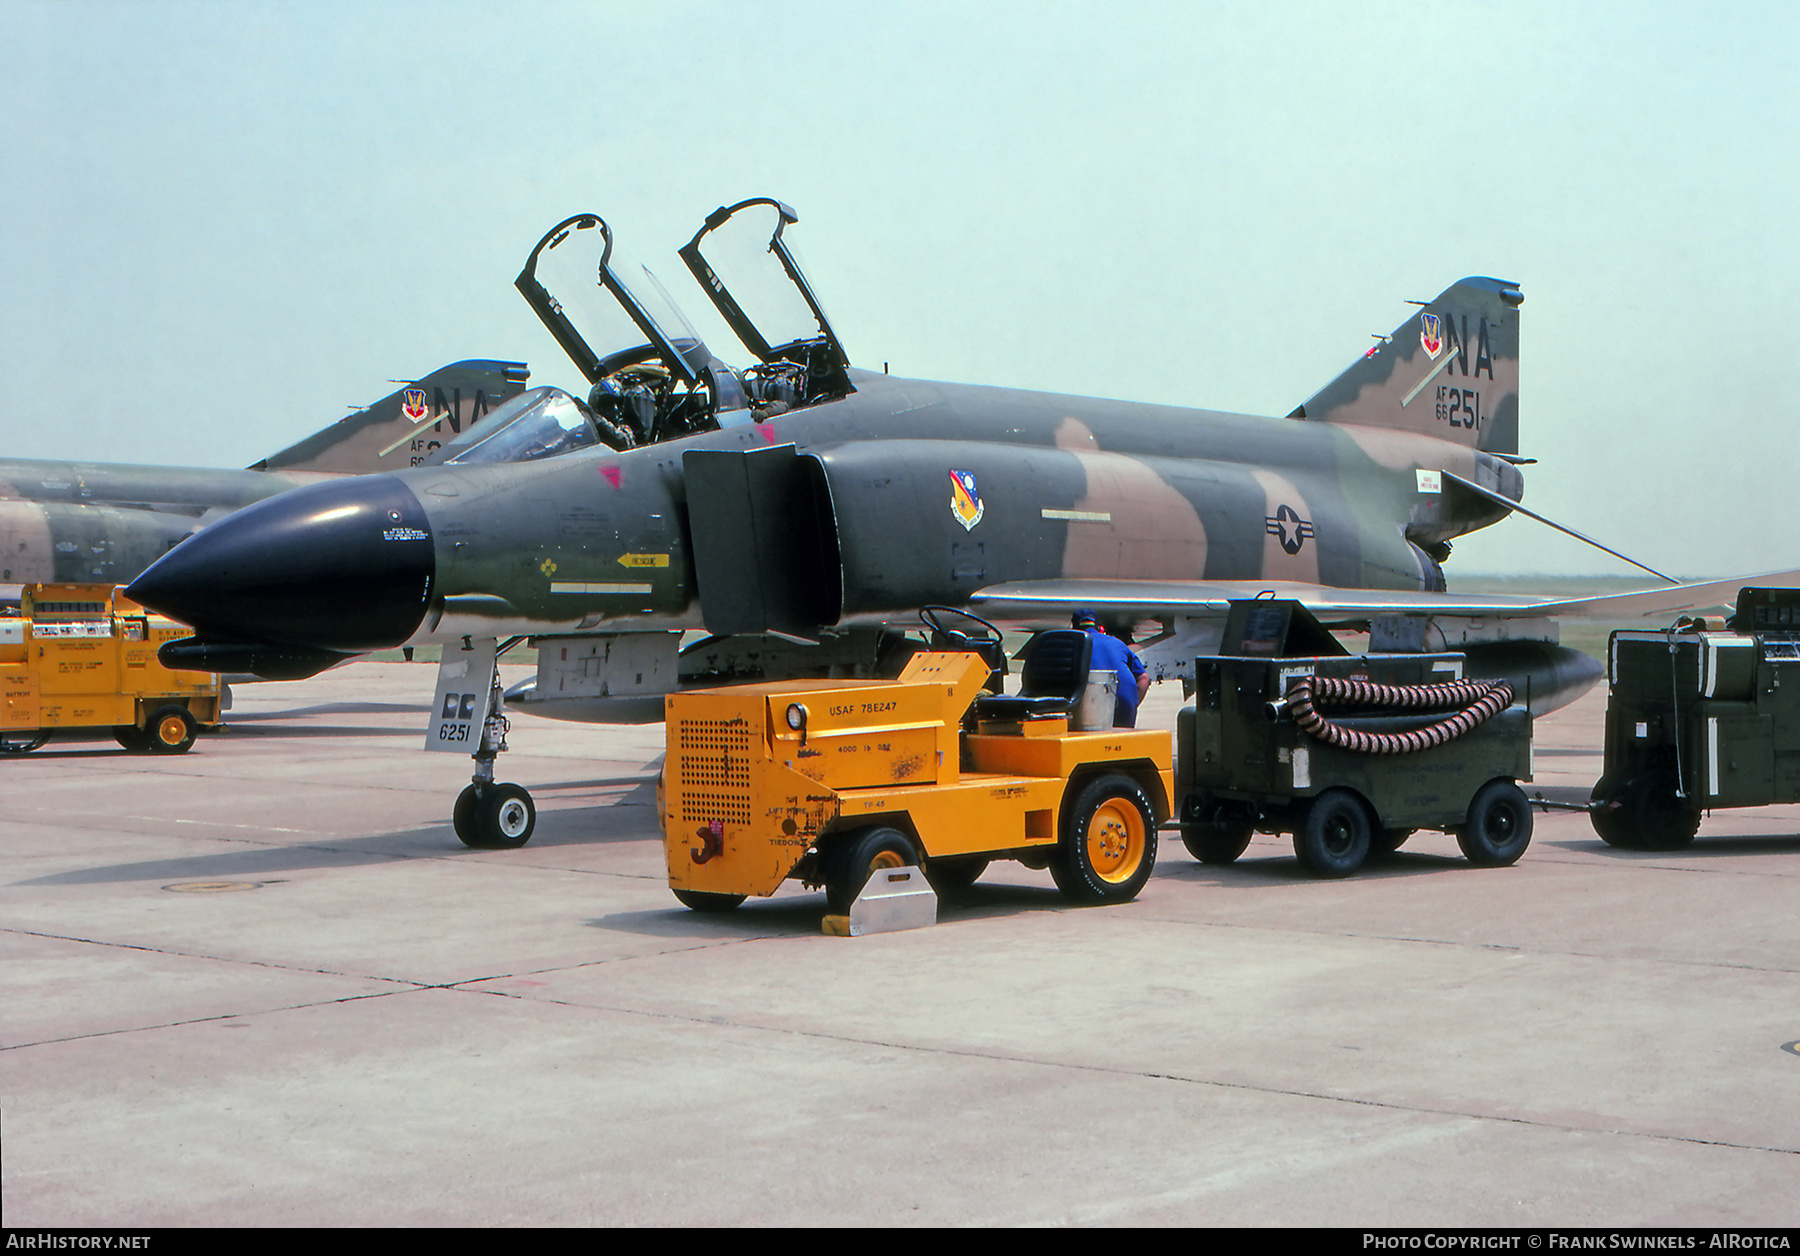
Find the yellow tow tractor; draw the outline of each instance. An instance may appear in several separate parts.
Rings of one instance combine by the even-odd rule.
[[[1051,872],[1062,893],[1076,901],[1110,903],[1133,899],[1152,874],[1159,826],[1169,818],[1173,788],[1170,733],[1121,729],[1071,730],[1087,678],[1092,641],[1081,631],[1042,632],[1025,648],[1021,693],[977,695],[1006,670],[997,630],[980,640],[940,629],[937,608],[927,612],[934,647],[913,655],[897,680],[781,681],[674,694],[666,699],[667,754],[659,801],[670,885],[678,900],[697,911],[730,911],[750,896],[770,896],[789,878],[826,891],[828,913],[845,914],[876,870],[918,866],[940,892],[970,885],[994,858],[1009,858]]]
[[[108,727],[126,750],[183,753],[192,745],[199,726],[217,726],[221,709],[221,686],[218,676],[165,669],[157,659],[157,650],[164,641],[191,635],[189,628],[144,610],[111,585],[33,584],[22,589],[19,616],[0,616],[0,753],[19,754],[38,748],[59,729]]]

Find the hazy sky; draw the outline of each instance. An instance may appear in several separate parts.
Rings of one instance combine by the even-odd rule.
[[[0,417],[0,455],[242,467],[447,361],[476,356],[527,360],[535,384],[582,381],[510,285],[534,242],[561,217],[595,210],[659,275],[721,357],[746,360],[673,255],[715,205],[776,195],[801,213],[793,236],[855,363],[900,374],[1284,415],[1429,297],[1470,273],[1523,285],[1521,433],[1529,504],[1667,571],[1712,574],[1800,567],[1800,239],[1800,7],[1791,3],[1002,3],[335,3],[0,1],[0,359],[10,398]],[[1526,520],[1513,520],[1459,543],[1448,572],[1631,570]]]

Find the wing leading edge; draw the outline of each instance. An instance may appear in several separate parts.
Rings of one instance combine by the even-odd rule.
[[[1399,590],[1343,589],[1304,583],[1271,581],[1172,581],[1077,579],[1011,582],[980,589],[970,598],[971,607],[1001,617],[1038,621],[1086,607],[1123,617],[1222,617],[1230,600],[1266,596],[1296,599],[1326,624],[1343,625],[1392,616],[1521,619],[1568,617],[1618,619],[1645,617],[1731,606],[1741,588],[1800,584],[1800,571],[1787,571],[1615,594],[1561,599],[1531,595],[1434,593]]]

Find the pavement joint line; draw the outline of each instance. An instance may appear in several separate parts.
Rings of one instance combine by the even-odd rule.
[[[409,979],[280,964],[262,960],[177,950],[169,948],[61,934],[13,927],[3,927],[0,933],[116,949],[128,950],[187,959],[201,960],[287,972],[305,973],[349,979],[387,982],[407,988],[434,988],[430,984]]]
[[[124,819],[176,824],[269,832],[319,836],[333,836],[327,832],[267,825],[234,823],[220,821],[179,817],[159,817],[135,815],[127,815],[119,818]]]
[[[606,965],[629,962],[794,936],[812,936],[810,932],[762,935],[666,947],[636,955],[610,957],[571,964],[461,978],[446,982],[424,982],[416,979],[278,964],[267,961],[176,950],[168,948],[90,938],[10,927],[0,928],[2,933],[199,960],[348,979],[388,982],[400,988],[387,993],[403,993],[413,990],[437,989],[454,990],[471,984],[574,971]],[[464,991],[469,993],[506,994],[500,991]]]
[[[484,854],[503,857],[510,852],[447,846],[440,851],[372,851],[349,843],[370,841],[370,835],[327,834],[306,830],[271,830],[260,826],[220,824],[216,826],[267,832],[311,833],[330,840],[289,843],[271,841],[265,842],[234,835],[216,835],[208,840],[235,843],[258,850],[279,851],[299,851],[308,850],[376,857],[392,861],[447,861],[453,863],[468,862],[471,856]],[[621,872],[604,869],[549,865],[519,860],[515,866],[534,871],[617,877],[629,880],[662,880],[666,874]],[[148,821],[214,825],[212,821],[165,821],[160,817],[128,816],[122,818]],[[495,867],[495,860],[475,860],[479,864]],[[539,846],[532,849],[540,852],[554,847]],[[0,883],[0,888],[20,883]],[[377,838],[395,834],[372,835]]]
[[[1780,868],[1740,869],[1729,866],[1683,866],[1667,863],[1654,858],[1621,859],[1614,855],[1615,862],[1597,865],[1589,861],[1567,856],[1559,857],[1547,854],[1540,855],[1534,851],[1531,857],[1532,864],[1552,864],[1562,867],[1596,867],[1628,869],[1642,868],[1652,872],[1667,873],[1708,873],[1718,875],[1755,878],[1770,877],[1780,879],[1797,875]],[[1692,856],[1700,853],[1691,850],[1685,853]]]
[[[1679,957],[1656,957],[1592,951],[1528,949],[1524,946],[1504,943],[1345,931],[1304,930],[1292,927],[1277,929],[1266,925],[1226,921],[1193,922],[1173,917],[1152,917],[1166,924],[1263,932],[1285,937],[1314,937],[1385,941],[1439,947],[1465,948],[1508,952],[1530,957],[1590,959],[1612,962],[1641,962],[1663,967],[1680,965],[1694,968],[1781,974],[1800,974],[1800,968],[1742,963],[1705,962]]]
[[[398,988],[245,1011],[223,1013],[169,1022],[123,1027],[55,1038],[0,1045],[1,1052],[235,1019],[252,1015],[263,1016],[434,990],[516,999],[523,1002],[548,1002],[581,1010],[591,1006],[558,1000],[535,1000],[513,991],[466,989],[474,984],[577,970],[628,959],[648,959],[761,939],[734,939],[727,942],[670,948],[632,957],[616,957],[577,964],[465,978],[450,982],[423,982],[412,979],[346,973],[321,969],[303,969],[261,961],[202,955],[128,943],[109,942],[16,929],[0,931],[93,945],[285,971],[392,983]]]
[[[0,1045],[0,1052],[48,1046],[130,1034],[148,1032],[237,1019],[249,1016],[263,1016],[318,1007],[332,1006],[413,992],[409,990],[395,990],[351,995],[296,1004],[203,1016],[163,1023],[122,1027],[35,1041]]]
[[[1243,1082],[1236,1082],[1164,1072],[1124,1069],[1102,1065],[924,1044],[911,1044],[793,1027],[751,1024],[729,1019],[582,1002],[511,993],[512,998],[583,1009],[761,1033],[799,1037],[914,1053],[968,1058],[998,1063],[1019,1064],[1270,1095],[1276,1095],[1455,1119],[1490,1122],[1578,1134],[1591,1134],[1800,1156],[1800,1147],[1782,1147],[1658,1132],[1578,1125],[1519,1116],[1507,1116]]]
[[[640,954],[609,957],[564,965],[554,965],[500,975],[464,979],[433,988],[455,989],[471,983],[524,978],[583,970],[607,965],[643,961],[674,955],[682,955],[739,945],[787,938],[817,936],[810,931],[799,931],[795,933],[777,933],[716,941],[698,941],[691,945],[673,946]],[[465,992],[520,997],[513,992],[481,990]]]

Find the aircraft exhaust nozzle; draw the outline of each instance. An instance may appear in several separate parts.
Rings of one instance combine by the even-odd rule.
[[[418,629],[429,603],[435,571],[435,548],[424,508],[402,481],[391,475],[349,477],[299,488],[251,505],[194,534],[159,559],[127,588],[127,597],[194,628],[202,642],[231,642],[240,653],[253,644],[352,654],[400,645]]]

